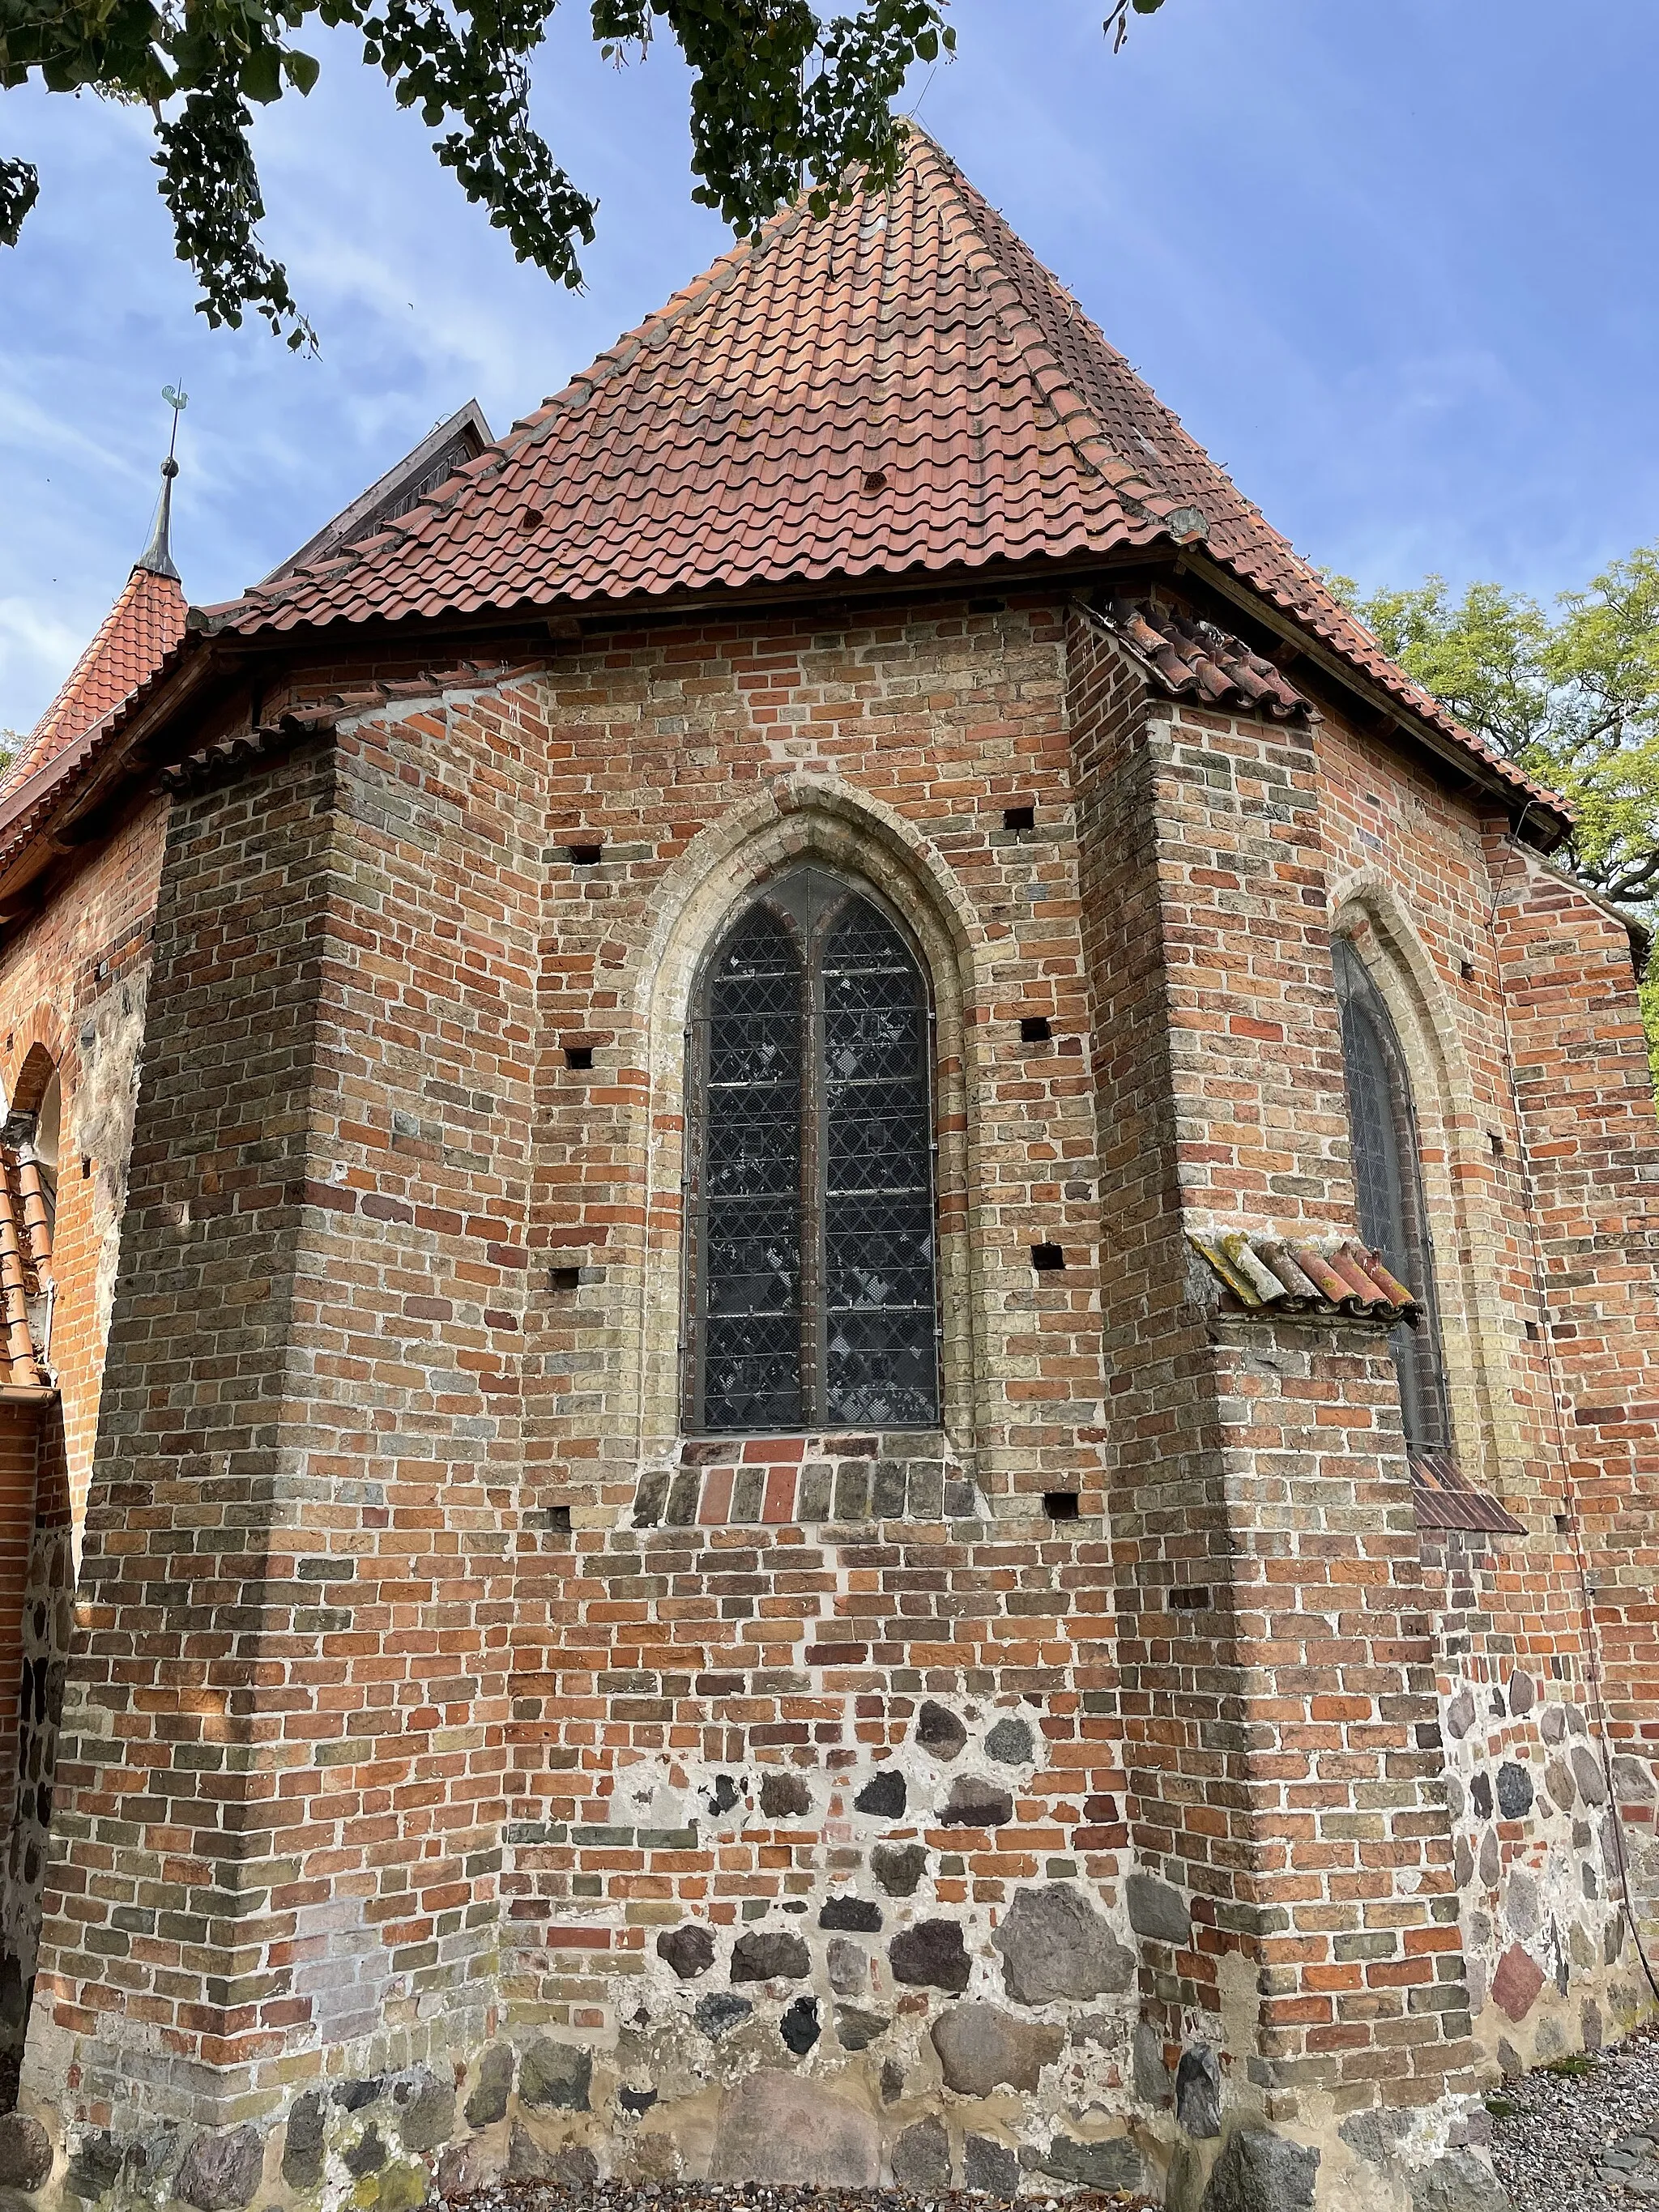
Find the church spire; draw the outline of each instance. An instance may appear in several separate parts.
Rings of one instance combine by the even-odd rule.
[[[171,495],[179,468],[174,454],[179,416],[186,395],[168,386],[161,396],[173,409],[173,438],[161,468],[162,487],[149,544],[131,569],[112,607],[3,778],[5,789],[14,791],[83,738],[154,674],[185,633],[186,609],[181,582],[170,548]]]
[[[179,581],[178,570],[172,559],[170,544],[171,499],[173,483],[179,472],[175,453],[179,416],[187,403],[188,394],[171,385],[163,389],[162,396],[173,407],[173,421],[168,454],[161,467],[163,486],[151,539],[134,567],[156,575]]]

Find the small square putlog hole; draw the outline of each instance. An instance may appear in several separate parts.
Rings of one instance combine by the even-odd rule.
[[[1168,1597],[1169,1608],[1175,1611],[1198,1612],[1211,1610],[1212,1595],[1209,1586],[1182,1586],[1170,1589]]]
[[[1020,1018],[1020,1034],[1022,1042],[1027,1043],[1048,1042],[1052,1038],[1052,1026],[1048,1018],[1040,1016],[1028,1016]]]
[[[565,849],[572,864],[579,867],[586,867],[599,865],[604,850],[602,844],[594,842],[582,842],[569,844]]]
[[[1079,1493],[1073,1491],[1050,1491],[1043,1493],[1042,1501],[1045,1514],[1052,1521],[1074,1521],[1081,1516]]]
[[[1046,1242],[1034,1244],[1030,1247],[1030,1264],[1035,1270],[1041,1272],[1060,1271],[1065,1269],[1066,1262],[1063,1249],[1057,1243]]]
[[[550,1288],[556,1292],[574,1292],[580,1286],[582,1270],[579,1265],[559,1265],[550,1269]]]
[[[1023,805],[1006,808],[1003,812],[1003,825],[1006,831],[1018,834],[1033,830],[1035,826],[1035,809],[1033,805]]]
[[[592,1069],[594,1048],[591,1046],[582,1045],[564,1048],[564,1062],[568,1070],[587,1071]]]

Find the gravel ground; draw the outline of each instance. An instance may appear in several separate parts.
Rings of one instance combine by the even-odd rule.
[[[602,2184],[575,2196],[544,2181],[508,2181],[454,2200],[465,2212],[576,2212],[577,2207],[599,2212],[991,2212],[1007,2201],[988,2194],[949,2190],[921,2195],[901,2188],[865,2189],[769,2187],[750,2184]],[[1042,2212],[1044,2205],[1062,2212],[1158,2212],[1154,2199],[1116,2192],[1080,2191],[1050,2199],[1028,2195],[1018,2199],[1019,2212]]]
[[[1650,2200],[1659,2202],[1659,2027],[1644,2031],[1591,2060],[1568,2060],[1560,2070],[1544,2069],[1510,2080],[1487,2103],[1493,2115],[1492,2161],[1498,2176],[1511,2191],[1518,2212],[1591,2212],[1591,2208],[1635,2208]]]

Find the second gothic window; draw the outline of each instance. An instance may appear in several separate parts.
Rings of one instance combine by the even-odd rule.
[[[1423,1302],[1424,1316],[1416,1328],[1402,1322],[1389,1340],[1399,1381],[1406,1445],[1413,1453],[1446,1452],[1451,1441],[1440,1344],[1432,1252],[1421,1178],[1413,1105],[1404,1055],[1386,1004],[1348,939],[1338,937],[1334,950],[1360,1237]]]
[[[688,1066],[689,1351],[686,1415],[692,1427],[723,1434],[821,1427],[925,1428],[937,1425],[939,1400],[930,1006],[922,969],[902,933],[872,896],[822,869],[802,865],[772,880],[732,921],[707,959],[694,1002]]]

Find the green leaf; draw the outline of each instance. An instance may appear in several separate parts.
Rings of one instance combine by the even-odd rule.
[[[15,158],[0,159],[0,244],[15,246],[22,222],[39,197],[39,177],[33,165]]]
[[[238,88],[247,97],[261,104],[268,104],[280,98],[282,88],[282,53],[276,46],[265,43],[255,48],[243,58],[238,74]]]
[[[252,311],[291,344],[315,343],[281,268],[258,240],[264,209],[248,141],[252,106],[313,89],[319,74],[315,58],[283,42],[311,20],[360,28],[365,63],[386,76],[398,105],[416,109],[434,137],[434,153],[524,258],[568,287],[581,283],[578,249],[593,238],[595,207],[557,162],[530,118],[529,72],[556,0],[0,0],[0,85],[40,76],[52,91],[85,90],[155,108],[160,185],[173,221],[176,250],[200,281],[199,309],[213,325],[234,327]],[[851,0],[836,15],[801,0],[589,0],[593,37],[608,59],[645,52],[661,26],[676,39],[691,72],[692,195],[744,235],[805,189],[812,215],[823,217],[856,189],[890,184],[903,160],[906,128],[892,110],[911,70],[956,52],[945,0]],[[0,241],[12,241],[39,189],[33,170],[15,161],[0,164]]]

